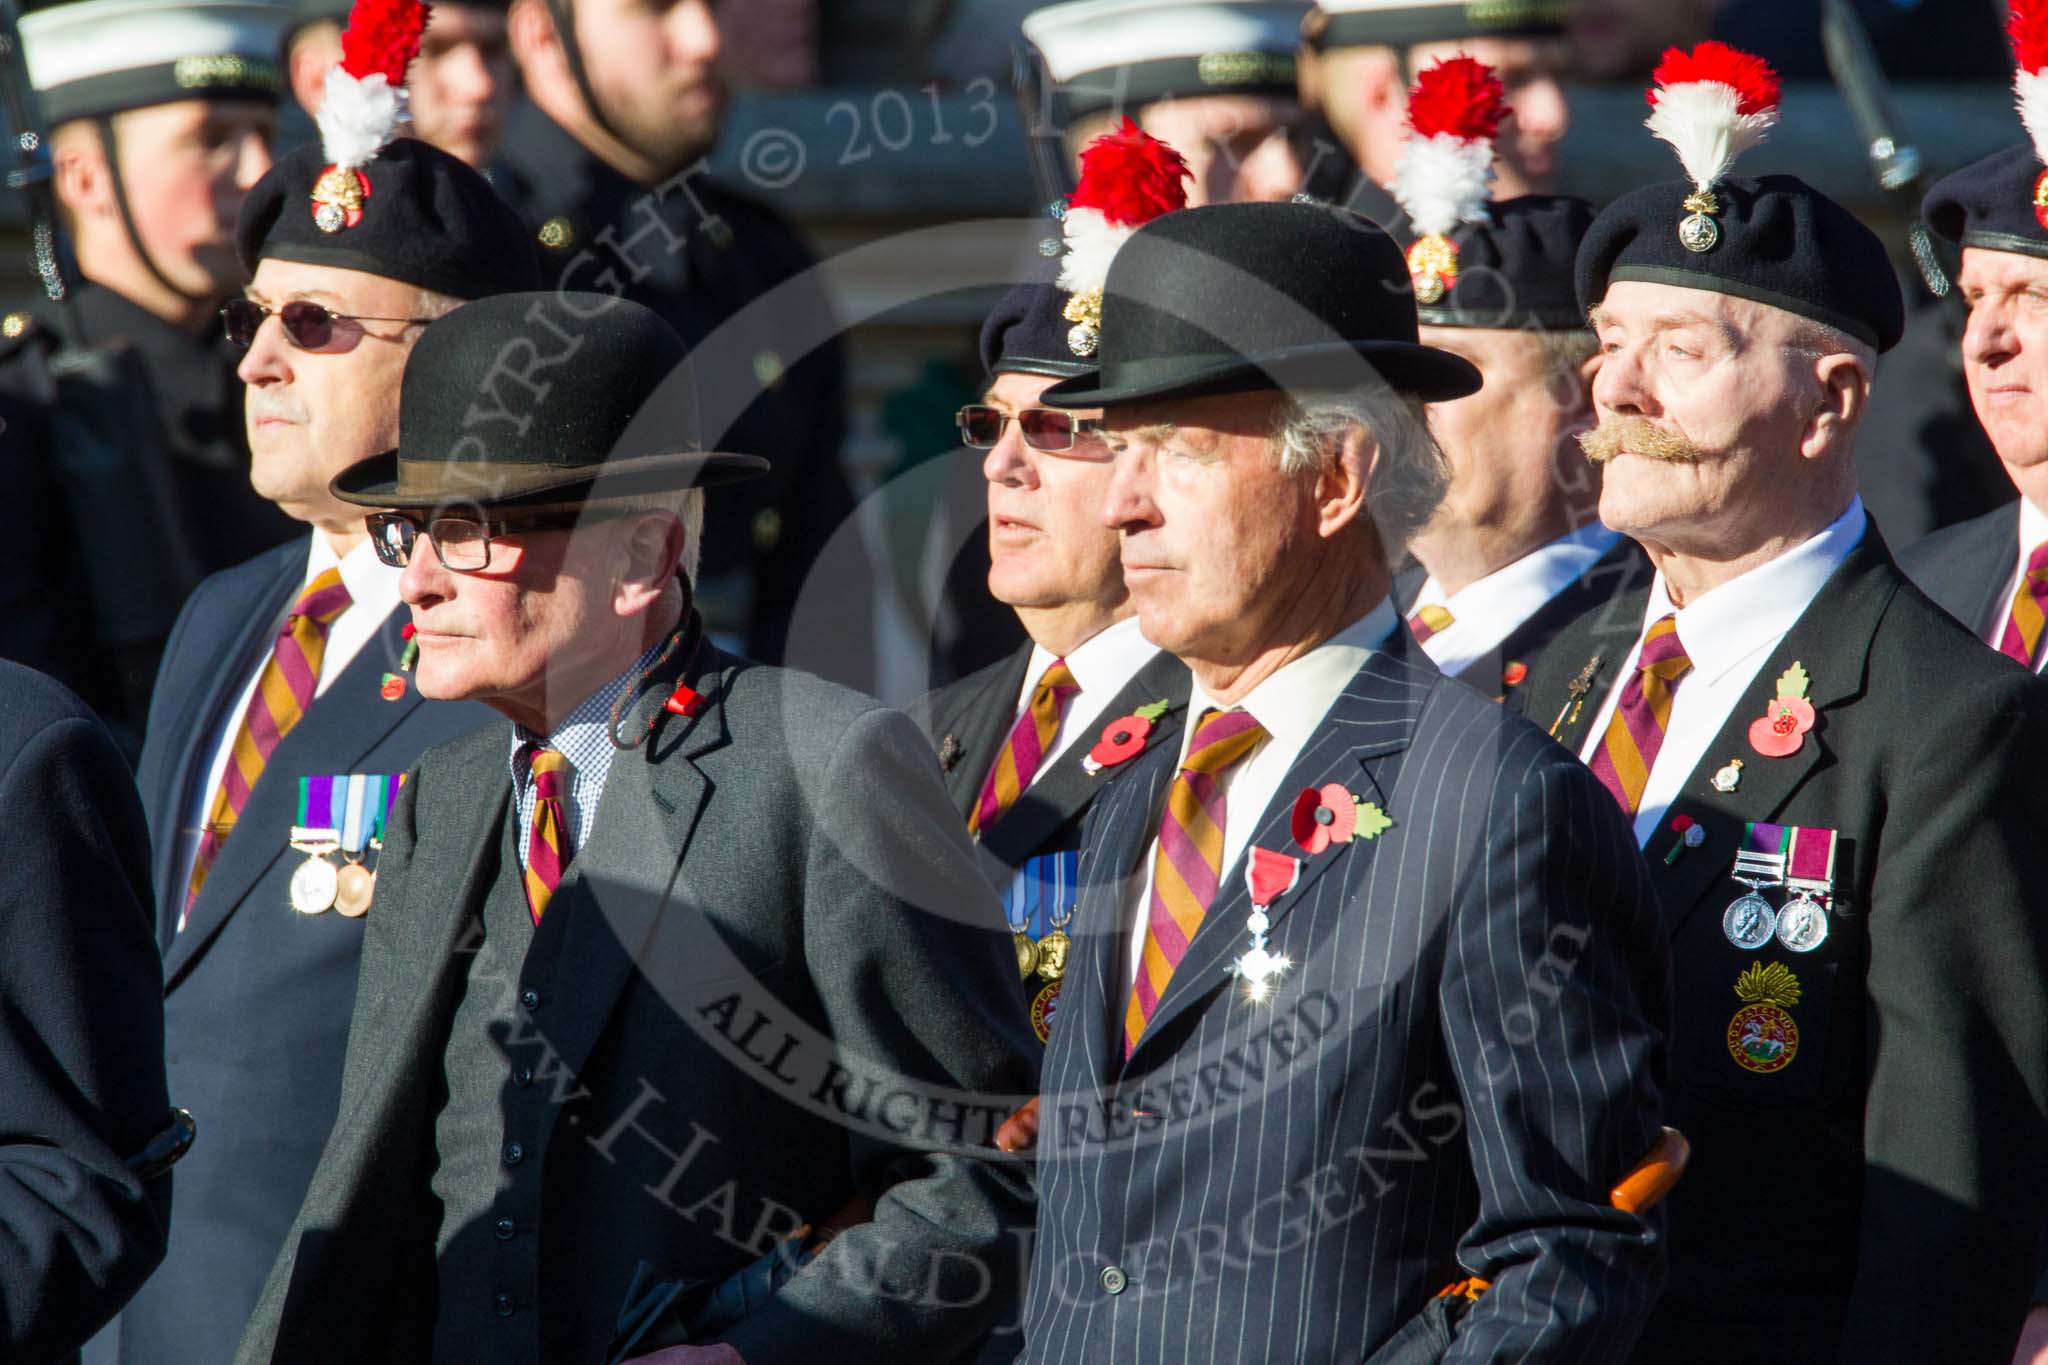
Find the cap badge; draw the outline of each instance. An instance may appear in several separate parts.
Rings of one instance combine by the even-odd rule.
[[[1438,304],[1456,283],[1459,257],[1458,248],[1450,238],[1441,234],[1429,234],[1416,240],[1407,251],[1407,263],[1417,303],[1425,306]]]
[[[1712,215],[1719,211],[1718,200],[1709,189],[1688,194],[1681,205],[1689,212],[1679,223],[1678,234],[1681,244],[1688,250],[1695,253],[1706,253],[1717,245],[1720,234],[1718,225]]]
[[[1055,205],[1055,216],[1060,217],[1065,254],[1054,285],[1069,295],[1061,315],[1073,325],[1066,339],[1071,353],[1084,359],[1094,356],[1100,346],[1104,289],[1111,261],[1124,242],[1143,225],[1162,214],[1186,207],[1184,180],[1192,178],[1184,159],[1167,144],[1145,133],[1126,117],[1116,129],[1092,141],[1081,155],[1081,177],[1062,209]]]
[[[1070,350],[1078,357],[1086,358],[1095,355],[1099,345],[1103,291],[1098,288],[1071,295],[1063,309],[1063,317],[1075,325],[1068,331],[1067,340]]]
[[[1713,250],[1722,235],[1715,217],[1722,209],[1712,187],[1728,173],[1737,157],[1763,140],[1778,119],[1781,90],[1778,74],[1762,59],[1719,42],[1707,41],[1690,50],[1668,49],[1653,74],[1653,87],[1646,93],[1652,112],[1646,127],[1673,148],[1694,189],[1681,201],[1687,215],[1678,222],[1677,234],[1682,247],[1696,254]]]
[[[325,168],[314,184],[310,197],[315,224],[323,233],[335,233],[358,224],[362,218],[363,204],[371,192],[369,180],[361,172],[331,164]]]
[[[2048,229],[2048,170],[2044,170],[2036,179],[2033,190],[2033,207],[2036,220],[2044,229]]]

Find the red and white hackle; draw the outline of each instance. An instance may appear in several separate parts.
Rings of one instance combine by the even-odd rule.
[[[2048,164],[2048,4],[2042,0],[2011,0],[2007,29],[2016,60],[2014,87],[2018,112],[2039,160]],[[2037,222],[2048,229],[2048,170],[2044,170],[2035,182],[2033,200]]]
[[[408,117],[405,70],[418,51],[430,7],[421,0],[355,0],[342,39],[343,58],[326,74],[323,101],[315,118],[327,164],[312,193],[315,222],[325,232],[337,232],[360,221],[363,203],[372,191],[363,169],[394,137]]]
[[[1645,124],[1657,137],[1671,145],[1695,190],[1683,201],[1688,214],[1679,227],[1680,240],[1690,251],[1708,252],[1719,240],[1719,229],[1712,216],[1720,210],[1712,189],[1742,153],[1759,144],[1778,119],[1781,86],[1776,72],[1762,59],[1716,41],[1700,42],[1690,53],[1668,48],[1653,74],[1654,86],[1646,92],[1652,112]]]
[[[1071,294],[1062,314],[1072,324],[1067,343],[1077,357],[1093,356],[1099,346],[1103,287],[1115,253],[1144,223],[1186,206],[1185,182],[1192,174],[1182,156],[1164,141],[1146,134],[1126,117],[1117,129],[1094,140],[1082,153],[1079,182],[1069,198],[1063,221],[1065,255],[1055,286]]]
[[[1442,60],[1420,73],[1409,95],[1408,114],[1411,133],[1397,164],[1393,192],[1417,237],[1406,256],[1418,304],[1437,304],[1456,283],[1459,251],[1449,235],[1459,224],[1486,220],[1493,171],[1494,141],[1506,112],[1503,84],[1493,68],[1470,57],[1458,56]]]

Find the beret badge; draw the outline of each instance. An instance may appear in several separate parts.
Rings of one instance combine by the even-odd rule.
[[[1061,315],[1073,325],[1066,337],[1069,348],[1077,358],[1090,359],[1099,349],[1104,286],[1111,261],[1124,242],[1144,224],[1163,214],[1186,207],[1184,181],[1192,176],[1183,157],[1168,144],[1143,132],[1127,117],[1117,129],[1094,140],[1081,154],[1081,173],[1061,219],[1066,253],[1055,283],[1070,295]]]
[[[1493,173],[1494,141],[1505,112],[1503,84],[1492,68],[1465,55],[1439,61],[1419,74],[1409,97],[1408,118],[1411,132],[1396,169],[1394,193],[1418,236],[1405,255],[1416,302],[1423,306],[1438,304],[1455,287],[1459,272],[1459,248],[1449,234],[1462,223],[1486,221]]]
[[[2016,58],[2014,88],[2018,111],[2038,159],[2048,163],[2048,5],[2034,0],[2012,0],[2008,18],[2008,33]],[[2037,224],[2048,229],[2048,170],[2044,170],[2033,182],[2032,207]]]
[[[404,77],[407,65],[417,55],[429,7],[421,0],[356,0],[342,38],[343,59],[328,70],[317,122],[327,163],[311,188],[309,209],[320,232],[333,234],[358,225],[372,186],[363,169],[393,137],[408,115]]]
[[[1691,253],[1707,253],[1720,242],[1721,232],[1716,216],[1721,210],[1712,186],[1728,173],[1739,154],[1760,143],[1778,118],[1780,86],[1777,74],[1764,60],[1711,40],[1699,44],[1689,53],[1675,48],[1667,49],[1653,74],[1654,86],[1646,92],[1652,112],[1645,126],[1673,147],[1695,190],[1682,201],[1686,213],[1677,226],[1678,241]]]

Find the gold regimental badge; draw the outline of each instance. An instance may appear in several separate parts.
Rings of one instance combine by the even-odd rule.
[[[1734,990],[1743,1005],[1728,1022],[1726,1042],[1732,1058],[1745,1069],[1764,1075],[1780,1071],[1794,1060],[1799,1046],[1799,1029],[1787,1009],[1800,1001],[1801,987],[1794,973],[1781,963],[1754,963],[1739,975]]]
[[[1458,275],[1459,253],[1456,244],[1443,234],[1433,233],[1417,239],[1409,248],[1406,257],[1416,301],[1419,305],[1428,306],[1440,302],[1455,284]]]

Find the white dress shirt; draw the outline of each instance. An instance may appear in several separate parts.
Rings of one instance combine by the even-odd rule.
[[[1218,776],[1225,803],[1223,862],[1224,875],[1218,882],[1218,900],[1226,893],[1240,860],[1286,776],[1340,694],[1375,650],[1383,646],[1399,621],[1391,599],[1386,599],[1362,618],[1260,682],[1235,707],[1249,712],[1267,734],[1248,754]],[[1127,909],[1134,929],[1126,966],[1128,980],[1135,985],[1147,924],[1158,842],[1156,834],[1143,860],[1144,876],[1134,904]],[[1192,684],[1179,751],[1184,759],[1203,714],[1210,709],[1233,709],[1211,700],[1197,681]]]
[[[2006,625],[2011,615],[2011,605],[2026,571],[2027,562],[2034,549],[2048,540],[2048,516],[2029,499],[2022,496],[2020,503],[2017,549],[2013,571],[1998,602],[1997,610],[1984,638],[1993,649],[2001,649]],[[2048,649],[2042,649],[2035,663],[2036,672],[2040,673],[2048,662]]]
[[[1596,520],[1570,532],[1446,597],[1433,574],[1424,581],[1410,608],[1411,613],[1427,605],[1438,605],[1451,613],[1452,623],[1423,641],[1422,648],[1444,673],[1455,677],[1502,643],[1510,634],[1588,570],[1621,538]]]
[[[1136,616],[1114,623],[1068,653],[1064,659],[1080,690],[1068,700],[1055,734],[1032,777],[1034,784],[1078,737],[1086,737],[1092,746],[1107,707],[1139,671],[1160,651],[1141,634]],[[1057,657],[1043,646],[1034,644],[1008,731],[1028,706],[1041,678]]]
[[[382,627],[390,613],[399,607],[400,570],[382,564],[368,539],[339,560],[324,534],[316,530],[312,536],[304,579],[261,638],[260,653],[243,664],[248,671],[232,705],[214,721],[213,756],[200,783],[186,795],[185,817],[178,826],[178,887],[188,886],[200,837],[264,668],[270,661],[277,634],[306,585],[328,569],[337,567],[352,602],[329,625],[315,697],[317,701]]]
[[[1654,576],[1638,641],[1613,677],[1614,683],[1587,733],[1580,757],[1589,761],[1600,745],[1641,650],[1641,632],[1675,610],[1678,639],[1692,665],[1676,685],[1667,729],[1644,789],[1634,828],[1639,845],[1646,844],[1733,712],[1739,709],[1761,717],[1772,692],[1758,685],[1757,673],[1847,555],[1863,538],[1867,519],[1859,496],[1823,531],[1775,559],[1701,595],[1682,609],[1673,608],[1662,572]],[[1745,743],[1741,750],[1715,758],[1759,761]]]

